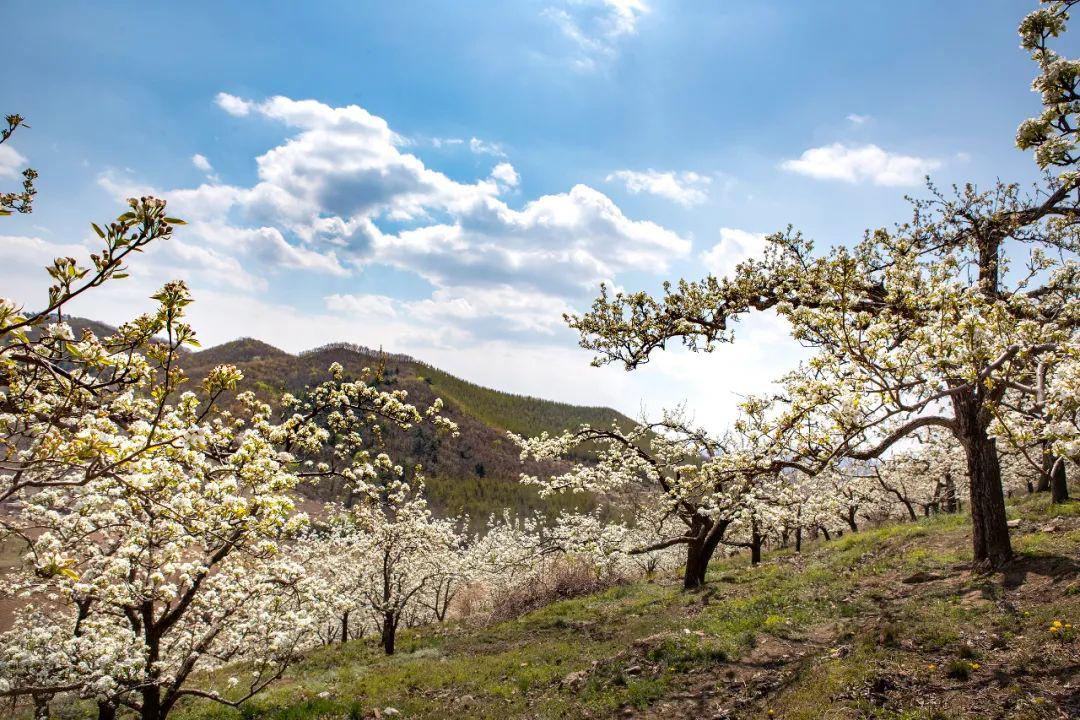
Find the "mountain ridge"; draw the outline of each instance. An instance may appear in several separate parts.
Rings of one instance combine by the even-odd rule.
[[[545,432],[555,433],[587,423],[594,426],[632,426],[633,420],[612,408],[600,406],[583,406],[501,391],[462,379],[414,357],[345,342],[331,343],[293,354],[254,338],[244,337],[183,354],[182,366],[193,382],[203,379],[216,365],[233,364],[245,375],[239,390],[252,390],[266,402],[285,392],[296,394],[329,378],[328,366],[337,361],[347,377],[360,377],[366,368],[380,370],[369,382],[383,389],[407,391],[407,401],[422,408],[440,397],[446,405],[445,414],[458,424],[459,434],[455,437],[436,434],[422,426],[408,429],[386,428],[383,447],[405,467],[422,467],[431,506],[437,514],[452,517],[467,516],[471,529],[480,531],[489,516],[508,507],[513,514],[541,513],[550,516],[566,509],[593,509],[596,500],[587,494],[540,498],[535,488],[519,482],[520,474],[548,474],[569,468],[567,463],[522,462],[518,448],[506,437],[508,432],[529,436]],[[302,495],[314,502],[352,502],[349,489],[324,484],[301,487]],[[84,326],[100,333],[109,326],[82,318],[71,317],[66,319],[78,333]]]

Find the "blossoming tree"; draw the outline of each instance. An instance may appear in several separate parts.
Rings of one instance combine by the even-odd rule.
[[[4,516],[4,532],[25,542],[24,564],[8,577],[8,587],[26,601],[15,628],[0,637],[0,696],[32,696],[40,709],[57,692],[72,692],[97,701],[100,717],[109,718],[125,707],[147,720],[165,718],[183,696],[201,696],[236,706],[266,687],[313,638],[314,579],[285,550],[307,518],[296,509],[293,490],[302,479],[334,478],[364,488],[378,483],[394,469],[388,458],[372,451],[385,424],[406,428],[423,421],[452,430],[437,404],[422,411],[406,403],[404,393],[378,390],[363,379],[345,379],[339,366],[330,367],[330,379],[297,397],[285,396],[278,410],[245,392],[231,398],[242,375],[229,365],[214,369],[199,388],[185,391],[181,349],[196,342],[182,315],[191,298],[182,282],[169,283],[155,297],[159,308],[101,339],[86,330],[78,339],[63,321],[67,302],[123,274],[123,259],[151,242],[165,240],[179,221],[166,217],[163,201],[144,197],[105,229],[93,225],[105,245],[87,269],[71,258],[58,258],[48,270],[54,281],[43,311],[26,314],[11,301],[0,302],[0,425],[3,432],[0,497],[17,510]],[[192,684],[195,673],[240,660],[250,664],[250,680],[224,695]]]
[[[546,460],[564,458],[583,446],[594,449],[596,462],[578,462],[567,472],[545,478],[524,475],[522,481],[538,486],[542,495],[563,492],[593,492],[613,496],[645,493],[682,529],[680,533],[657,538],[632,550],[635,554],[651,552],[678,545],[686,547],[684,588],[695,588],[703,583],[709,561],[735,516],[749,476],[730,472],[721,463],[730,455],[724,441],[713,438],[705,431],[690,424],[681,413],[667,413],[656,423],[641,423],[626,432],[615,423],[609,428],[594,428],[588,425],[554,436],[544,433],[535,438],[511,437],[521,448],[522,459]]]
[[[582,346],[597,352],[595,363],[618,362],[633,370],[672,341],[706,352],[733,339],[733,322],[750,312],[773,310],[789,323],[793,337],[816,352],[805,368],[785,379],[781,397],[759,413],[753,431],[762,454],[753,463],[818,472],[839,458],[867,459],[880,456],[921,427],[938,426],[950,432],[964,449],[970,490],[975,564],[995,567],[1011,559],[998,449],[988,429],[1007,390],[1027,391],[1025,382],[1040,359],[1068,342],[1078,328],[1078,266],[1072,259],[1080,248],[1074,217],[1080,212],[1077,140],[1080,63],[1060,57],[1047,46],[1064,28],[1071,2],[1058,2],[1036,11],[1021,24],[1022,42],[1040,67],[1035,87],[1042,95],[1044,113],[1019,127],[1018,147],[1033,149],[1040,168],[1059,170],[1027,196],[1015,185],[1000,184],[985,192],[969,184],[950,197],[932,188],[930,199],[914,201],[913,218],[896,228],[871,230],[855,247],[837,246],[822,255],[807,239],[790,230],[770,236],[766,255],[741,263],[730,277],[667,284],[660,299],[643,292],[610,294],[604,287],[589,313],[567,319],[580,333]]]

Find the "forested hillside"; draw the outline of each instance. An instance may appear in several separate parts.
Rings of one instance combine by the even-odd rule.
[[[410,404],[426,405],[441,397],[447,405],[447,415],[459,425],[458,437],[441,435],[421,426],[405,431],[392,427],[385,428],[385,450],[407,468],[422,465],[431,505],[437,513],[448,516],[468,515],[471,529],[480,530],[490,514],[508,509],[516,515],[540,511],[551,515],[562,509],[596,507],[590,495],[548,497],[541,501],[535,489],[518,483],[521,472],[551,471],[561,466],[557,463],[521,463],[520,450],[505,436],[508,430],[528,437],[545,431],[556,433],[587,423],[597,427],[632,427],[632,420],[610,408],[579,406],[499,391],[468,382],[411,357],[345,343],[335,343],[294,355],[255,339],[244,338],[183,354],[182,365],[195,384],[221,364],[235,365],[244,375],[238,390],[254,390],[263,400],[274,401],[283,392],[302,393],[304,388],[329,379],[329,365],[340,362],[347,377],[358,377],[366,367],[374,372],[373,386],[383,389],[407,391]],[[307,483],[300,490],[313,500],[350,501],[348,490],[331,483]],[[82,318],[66,318],[75,331],[88,328],[101,337],[115,332],[109,325]],[[587,450],[571,457],[586,460],[591,456]]]

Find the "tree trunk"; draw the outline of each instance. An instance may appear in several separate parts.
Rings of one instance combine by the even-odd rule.
[[[1012,557],[999,460],[995,441],[987,436],[984,428],[978,427],[972,429],[962,441],[965,448],[969,476],[973,533],[973,549],[974,563],[977,567],[996,568],[1009,561]]]
[[[155,684],[143,689],[142,694],[142,703],[140,715],[143,720],[160,720],[161,711],[160,690],[159,686]]]
[[[37,695],[33,695],[34,708],[34,720],[47,720],[51,717],[49,707],[49,701],[50,697],[46,695]]]
[[[845,519],[849,527],[853,533],[858,531],[858,527],[856,517],[856,509],[849,507]]]
[[[116,706],[112,704],[103,702],[98,702],[98,720],[115,720],[117,712]]]
[[[1051,476],[1054,468],[1055,458],[1050,448],[1050,444],[1045,441],[1042,445],[1042,471],[1039,476],[1036,488],[1036,492],[1046,492],[1051,490]]]
[[[797,526],[795,533],[795,552],[801,552],[802,548],[802,526]]]
[[[687,558],[684,574],[683,588],[687,590],[694,589],[701,587],[704,583],[709,559],[705,552],[703,543],[692,543],[688,545]]]
[[[386,655],[390,655],[394,654],[395,648],[396,630],[398,619],[396,613],[389,611],[384,614],[382,626],[381,644]]]
[[[162,716],[160,679],[157,665],[160,655],[160,637],[153,631],[150,620],[153,616],[151,606],[144,605],[142,615],[144,619],[144,636],[147,650],[146,681],[141,692],[141,704],[140,717],[144,720],[159,720]]]
[[[342,615],[341,624],[341,642],[345,643],[349,641],[349,611],[344,611]]]
[[[997,569],[1013,558],[1010,542],[1000,464],[996,441],[986,433],[992,417],[985,407],[985,399],[976,393],[960,393],[953,396],[954,419],[953,432],[965,451],[969,481],[972,528],[973,562],[977,569]]]
[[[688,590],[696,589],[704,585],[708,566],[716,548],[723,536],[723,528],[716,528],[711,520],[696,520],[690,530],[699,538],[687,544],[687,559],[684,574],[683,589]]]
[[[1065,503],[1069,498],[1067,484],[1067,479],[1065,463],[1063,459],[1056,459],[1051,475],[1051,503]]]
[[[763,538],[755,532],[752,536],[750,544],[751,554],[751,564],[756,565],[760,563],[762,558],[762,550]]]
[[[830,541],[831,537],[829,531],[823,526],[821,526],[821,530],[823,534],[825,541]]]
[[[958,508],[956,486],[951,473],[946,471],[944,480],[945,484],[944,509],[946,513],[953,514],[957,512]]]

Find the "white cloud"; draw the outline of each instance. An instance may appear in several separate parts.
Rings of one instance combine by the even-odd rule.
[[[256,276],[247,271],[239,259],[204,243],[194,243],[187,239],[174,238],[169,241],[150,248],[146,266],[143,270],[155,269],[159,277],[163,276],[188,280],[193,283],[206,283],[216,286],[256,292],[263,291],[269,286],[265,278]]]
[[[552,21],[575,48],[574,65],[581,70],[593,70],[601,60],[613,58],[620,40],[637,32],[637,25],[643,15],[649,12],[650,8],[643,0],[569,0],[561,6],[546,7],[542,14]]]
[[[103,174],[98,182],[117,198],[150,194],[168,199],[171,213],[189,221],[182,233],[193,271],[204,284],[219,287],[234,272],[238,289],[253,289],[273,276],[286,280],[296,271],[343,278],[389,266],[418,276],[433,287],[427,300],[377,306],[396,313],[403,327],[456,339],[494,337],[507,331],[551,336],[562,326],[561,313],[591,297],[599,283],[628,271],[659,273],[690,252],[690,241],[654,223],[630,218],[605,194],[583,185],[511,206],[502,196],[520,187],[521,178],[509,162],[498,162],[486,177],[462,183],[428,167],[386,121],[357,106],[334,107],[313,101],[277,97],[258,102],[221,94],[216,102],[233,115],[272,119],[294,129],[285,140],[256,158],[258,177],[251,187],[223,184],[214,177],[196,187],[171,190],[147,187],[116,171]],[[323,300],[334,313],[345,311],[349,296],[338,294]],[[682,174],[679,181],[705,183],[698,175]],[[372,297],[360,298],[369,307]]]
[[[852,124],[857,126],[862,125],[869,121],[871,119],[869,115],[853,113],[846,115],[846,120]]]
[[[495,166],[490,174],[492,178],[508,187],[513,187],[518,185],[520,181],[520,177],[516,171],[510,163],[503,162]]]
[[[690,171],[678,172],[661,172],[650,169],[645,171],[619,170],[607,175],[606,182],[621,181],[630,193],[637,194],[644,192],[662,197],[687,207],[705,202],[708,196],[706,190],[712,181],[711,177]]]
[[[235,116],[245,116],[249,114],[252,103],[224,92],[219,92],[214,101],[224,110],[229,114]]]
[[[372,317],[385,319],[397,317],[398,301],[388,296],[369,294],[334,294],[324,298],[327,309],[354,318],[365,318]]]
[[[488,155],[501,158],[505,158],[506,154],[501,145],[493,142],[487,142],[473,136],[469,141],[469,148],[474,154]]]
[[[429,299],[408,303],[407,310],[414,317],[431,323],[436,326],[451,321],[493,321],[508,331],[551,335],[565,328],[562,314],[573,310],[562,298],[539,292],[526,290],[510,285],[500,285],[494,287],[480,288],[439,289]]]
[[[89,261],[89,249],[83,245],[53,243],[37,237],[5,235],[0,235],[0,264],[3,268],[3,287],[0,296],[10,299],[31,309],[44,306],[46,290],[52,281],[43,269],[58,257],[72,257],[84,265]]]
[[[28,160],[8,144],[4,144],[0,146],[0,177],[15,177],[19,175]]]
[[[782,169],[819,179],[838,180],[852,183],[868,181],[880,186],[902,186],[919,184],[929,172],[941,166],[940,160],[890,153],[875,145],[848,146],[838,142],[830,145],[806,150],[798,159],[783,161]]]
[[[485,286],[510,282],[558,295],[580,297],[620,271],[663,272],[674,258],[688,254],[690,242],[652,222],[631,220],[604,194],[579,184],[566,193],[543,196],[516,210],[495,199],[460,214],[454,224],[431,225],[390,235],[380,234],[373,238],[373,259],[415,271],[438,287],[455,286]]]
[[[718,277],[728,277],[739,263],[752,258],[760,258],[764,253],[767,246],[765,233],[754,233],[743,230],[724,227],[720,229],[720,241],[701,255],[701,259],[708,271]]]
[[[198,169],[206,173],[213,173],[213,168],[209,160],[204,155],[196,153],[191,158],[193,165]]]

